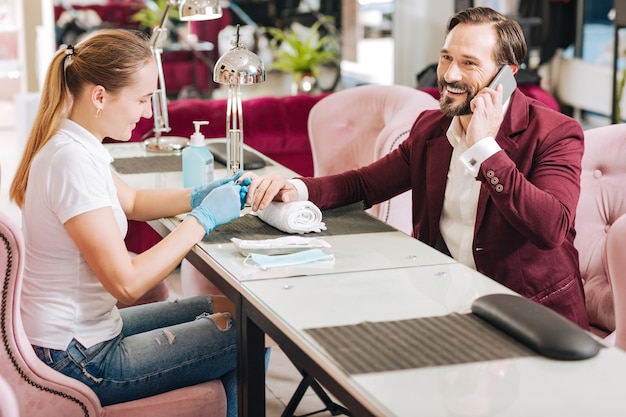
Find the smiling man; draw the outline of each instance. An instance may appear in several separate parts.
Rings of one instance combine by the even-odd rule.
[[[271,200],[288,201],[308,199],[323,209],[363,201],[368,207],[412,189],[414,237],[446,253],[524,296],[549,307],[586,329],[588,324],[577,252],[573,243],[575,234],[574,221],[580,190],[581,161],[583,153],[583,130],[577,121],[553,110],[516,89],[508,100],[503,100],[503,86],[488,87],[501,68],[508,65],[515,74],[527,53],[523,32],[518,23],[488,8],[477,7],[463,10],[450,19],[445,40],[440,52],[437,74],[441,97],[439,110],[424,111],[414,123],[410,136],[397,150],[366,167],[327,177],[286,180],[276,176],[259,177],[249,186],[248,201],[255,209],[264,208]]]

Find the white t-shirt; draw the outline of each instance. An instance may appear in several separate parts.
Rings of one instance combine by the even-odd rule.
[[[127,231],[127,220],[118,200],[110,166],[112,158],[99,140],[81,126],[67,119],[60,129],[39,152],[32,161],[22,214],[22,220],[26,251],[25,269],[21,305],[23,320],[26,332],[32,344],[64,351],[73,337],[86,347],[113,338],[121,332],[122,322],[116,306],[117,301],[102,285],[89,267],[63,226],[65,222],[75,216],[101,207],[112,207],[117,222],[123,237]]]

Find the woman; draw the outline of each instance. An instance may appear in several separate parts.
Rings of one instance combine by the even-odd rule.
[[[101,143],[106,136],[127,142],[139,118],[152,116],[151,96],[157,85],[157,68],[147,40],[141,33],[122,30],[104,30],[92,34],[74,47],[61,48],[49,67],[37,116],[11,190],[11,198],[21,207],[27,255],[22,298],[22,311],[25,329],[40,359],[55,369],[90,386],[105,406],[148,396],[221,377],[226,390],[229,416],[236,416],[236,337],[232,315],[232,304],[222,296],[204,296],[117,310],[117,300],[129,305],[169,275],[193,246],[216,226],[237,218],[241,209],[240,185],[228,178],[194,189],[136,190],[124,183],[110,168],[111,157]],[[131,258],[124,243],[128,219],[147,220],[189,212],[191,214],[169,235],[148,251]]]

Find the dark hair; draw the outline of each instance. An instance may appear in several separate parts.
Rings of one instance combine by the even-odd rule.
[[[460,11],[449,20],[446,33],[447,35],[457,24],[479,24],[492,23],[496,30],[497,36],[497,47],[494,53],[494,60],[499,67],[506,64],[510,64],[521,65],[525,58],[527,53],[527,46],[521,26],[515,20],[510,19],[490,8],[484,7],[472,7]]]
[[[58,130],[62,121],[70,112],[74,98],[81,94],[86,85],[101,85],[110,93],[114,95],[124,88],[137,82],[136,75],[153,57],[148,38],[143,32],[119,29],[105,29],[91,33],[75,46],[63,46],[55,55],[48,69],[42,91],[38,111],[21,161],[11,186],[10,195],[20,208],[23,204],[31,162],[37,153]]]

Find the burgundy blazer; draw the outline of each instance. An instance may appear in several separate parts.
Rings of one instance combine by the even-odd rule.
[[[581,162],[584,146],[582,128],[579,123],[516,90],[513,94],[496,140],[502,149],[482,163],[477,180],[482,183],[478,204],[473,250],[477,270],[522,295],[551,308],[588,330],[588,325],[577,251],[573,244],[575,235],[574,222],[580,191]],[[445,135],[452,119],[443,115],[439,110],[429,110],[422,113],[414,123],[410,136],[398,149],[366,167],[327,177],[303,179],[309,190],[309,199],[322,209],[362,201],[369,207],[410,189],[412,193],[414,236],[433,247],[437,240],[452,147]]]

